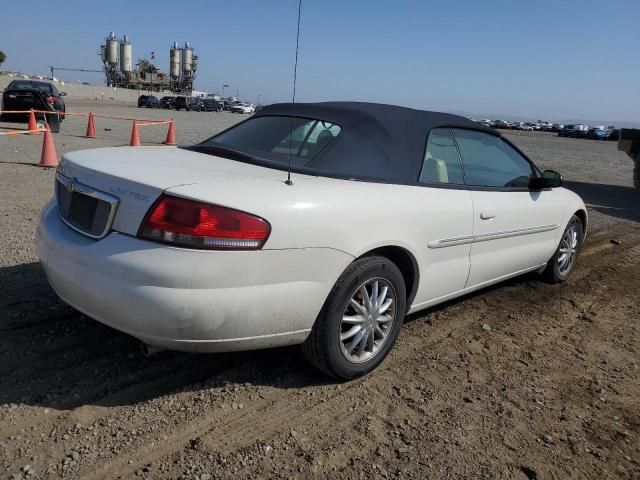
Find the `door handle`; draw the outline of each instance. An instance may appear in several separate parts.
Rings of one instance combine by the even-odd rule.
[[[496,216],[495,212],[491,211],[482,211],[480,214],[480,218],[484,220],[489,220],[495,218]]]

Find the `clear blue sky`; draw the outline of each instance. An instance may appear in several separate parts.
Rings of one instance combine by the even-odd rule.
[[[640,0],[525,0],[447,1],[303,0],[298,88],[298,101],[363,100],[398,104],[436,110],[522,116],[545,119],[584,119],[640,121]],[[0,49],[9,55],[2,69],[47,74],[49,65],[101,69],[96,50],[108,32],[127,33],[133,44],[134,61],[155,51],[157,66],[167,72],[170,42],[190,40],[200,58],[196,88],[215,91],[228,82],[231,92],[253,102],[260,93],[263,102],[288,101],[291,94],[297,8],[297,0],[153,1],[77,1],[47,2],[31,0],[27,13],[23,1],[3,2],[1,9]],[[64,79],[102,81],[102,75],[60,74]]]

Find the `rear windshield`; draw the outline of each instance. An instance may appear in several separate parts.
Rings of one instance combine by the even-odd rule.
[[[13,80],[9,85],[6,90],[36,90],[45,93],[54,93],[54,87],[50,84],[43,82],[37,82],[25,80]]]
[[[205,141],[200,145],[219,145],[228,146],[238,150],[265,156],[274,161],[286,165],[291,157],[295,158],[294,165],[305,166],[322,152],[341,133],[341,127],[334,123],[314,119],[282,116],[261,116],[252,118]]]

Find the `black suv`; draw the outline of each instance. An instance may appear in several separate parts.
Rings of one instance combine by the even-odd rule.
[[[173,108],[174,101],[174,97],[170,96],[165,96],[160,99],[160,103],[162,108],[169,109]]]
[[[219,112],[223,110],[222,102],[220,102],[214,99],[208,98],[207,99],[203,99],[202,104],[203,102],[204,111],[215,111]]]
[[[160,101],[155,96],[151,95],[140,95],[138,99],[138,107],[140,108],[144,107],[151,108],[160,108]]]
[[[188,111],[193,110],[200,111],[205,110],[201,99],[191,97],[179,96],[174,99],[173,107],[177,110],[184,109]]]

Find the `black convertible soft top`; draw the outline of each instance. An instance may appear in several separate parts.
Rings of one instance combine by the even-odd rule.
[[[418,110],[405,107],[361,102],[324,102],[320,103],[284,103],[269,105],[244,122],[251,122],[254,118],[278,116],[306,118],[333,123],[341,127],[340,134],[306,164],[302,164],[297,160],[291,163],[291,171],[331,177],[400,184],[416,185],[423,163],[428,135],[432,128],[445,127],[472,129],[499,136],[498,132],[461,116],[444,113]],[[282,155],[271,154],[233,147],[232,152],[237,160],[285,170],[288,166],[282,159]],[[225,131],[199,144],[184,148],[215,154],[230,154],[219,149],[226,148],[224,141]]]
[[[305,166],[323,175],[406,184],[416,184],[423,163],[428,132],[432,129],[439,127],[452,127],[473,129],[499,135],[496,131],[458,115],[420,110],[390,105],[360,102],[324,102],[322,103],[281,103],[264,107],[254,116],[292,116],[316,119],[338,124],[341,128],[341,132],[334,141]]]

